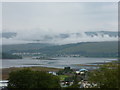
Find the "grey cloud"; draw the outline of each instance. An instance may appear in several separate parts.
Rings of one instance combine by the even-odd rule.
[[[103,29],[106,30],[117,30],[117,17],[118,13],[117,8],[117,3],[102,3],[92,3],[86,2],[88,3],[3,3],[3,29],[7,29],[9,30],[18,32],[19,30],[24,29],[22,30],[36,28],[51,29],[55,31],[53,32],[57,32],[56,30],[60,31],[58,32],[63,32],[69,30],[69,32],[80,31],[80,30],[83,31]]]
[[[89,42],[96,41],[108,41],[117,40],[117,37],[111,37],[108,35],[104,34],[103,38],[100,34],[96,35],[86,35],[85,32],[89,32],[91,31],[95,32],[102,31],[113,31],[117,32],[118,28],[118,18],[117,3],[102,2],[96,3],[97,2],[88,3],[90,2],[84,3],[54,3],[56,2],[48,3],[22,3],[23,2],[19,3],[11,2],[13,3],[6,2],[8,3],[3,3],[2,7],[3,11],[3,32],[14,32],[18,34],[14,37],[9,39],[3,38],[3,44],[12,44],[23,43],[37,43],[37,42],[41,43],[45,43],[64,44],[80,42],[84,42],[91,41]]]

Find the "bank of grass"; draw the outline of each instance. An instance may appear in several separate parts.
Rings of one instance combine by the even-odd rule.
[[[76,64],[74,65],[81,66],[94,66],[92,67],[96,66],[94,67],[99,67],[100,65],[113,63],[113,64],[117,63],[115,64],[119,63],[117,60],[116,61],[104,62],[99,62],[101,63],[97,62],[99,63],[94,63],[82,64]]]
[[[95,67],[99,65],[86,64],[76,64],[74,65],[81,66],[95,66]]]
[[[10,68],[5,68],[1,70],[0,71],[2,71],[2,75],[1,73],[2,77],[3,78],[1,79],[6,80],[9,78],[9,74],[10,72],[23,69],[28,68],[34,71],[54,71],[56,72],[63,69],[56,68],[42,67],[12,67]]]

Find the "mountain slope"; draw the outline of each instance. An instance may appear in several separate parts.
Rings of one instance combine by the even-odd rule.
[[[21,44],[7,45],[2,45],[2,48],[3,52],[14,51],[21,51],[34,50],[39,50],[37,49],[43,48],[49,46],[53,46],[51,44],[39,43],[30,43],[26,44]]]
[[[3,44],[3,51],[11,53],[16,52],[40,52],[42,54],[50,56],[56,56],[71,55],[76,55],[88,57],[117,57],[118,55],[118,42],[116,41],[112,41],[108,42],[85,42],[72,44],[60,45],[52,46],[54,45],[44,44],[28,44],[22,45],[24,44],[20,45],[10,45],[4,46]]]
[[[53,47],[41,48],[39,51],[45,54],[52,55],[57,55],[55,54],[60,55],[66,55],[77,54],[81,56],[96,57],[116,57],[118,54],[118,42],[87,42],[85,43],[70,44],[64,45],[55,46]]]

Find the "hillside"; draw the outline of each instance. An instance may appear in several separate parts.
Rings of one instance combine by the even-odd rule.
[[[51,55],[55,54],[60,55],[65,55],[65,54],[69,55],[73,54],[77,54],[81,56],[90,57],[116,57],[118,53],[118,43],[116,42],[88,42],[84,43],[71,44],[63,45],[55,46],[53,47],[43,48],[39,50],[40,52]]]
[[[2,59],[22,59],[22,57],[17,55],[13,55],[8,53],[2,53]],[[0,56],[0,58],[1,58],[1,57]]]
[[[2,50],[3,52],[14,51],[26,51],[29,50],[27,51],[32,50],[37,50],[41,48],[43,48],[49,46],[53,46],[51,44],[39,43],[30,43],[26,44],[21,44],[7,45],[2,45]]]
[[[12,53],[15,52],[40,52],[42,54],[50,56],[56,56],[71,55],[76,55],[88,57],[114,57],[118,56],[118,42],[114,41],[110,42],[88,42],[78,43],[72,44],[60,45],[56,45],[56,46],[44,44],[45,45],[39,44],[35,45],[35,44],[17,45],[13,46],[15,45],[8,46],[10,45],[4,46],[3,47],[3,51],[8,51]]]

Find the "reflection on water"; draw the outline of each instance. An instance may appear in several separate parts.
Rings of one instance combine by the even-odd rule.
[[[8,59],[2,60],[2,68],[17,67],[26,67],[37,66],[48,67],[61,68],[65,68],[63,67],[69,66],[73,68],[78,68],[83,67],[85,66],[79,66],[75,64],[81,64],[96,63],[102,63],[112,61],[117,59],[100,58],[82,58],[68,57],[58,57],[60,58],[56,58],[56,60],[40,60],[28,58],[22,59]],[[85,67],[87,68],[86,65]]]

